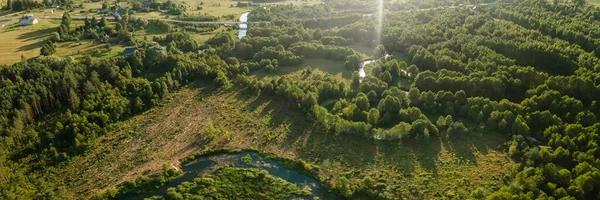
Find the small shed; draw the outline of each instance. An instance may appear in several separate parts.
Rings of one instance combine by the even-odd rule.
[[[22,26],[29,25],[33,25],[38,23],[38,19],[21,19],[20,21],[20,25]]]
[[[33,18],[33,15],[31,14],[25,14],[22,18],[19,23],[22,26],[29,25],[33,25],[38,23],[38,19]]]

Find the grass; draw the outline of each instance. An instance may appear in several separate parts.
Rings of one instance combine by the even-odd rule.
[[[21,16],[26,13],[30,13],[34,15],[34,17],[41,18],[47,17],[45,16],[61,17],[66,10],[57,9],[53,8],[39,8],[34,10],[15,12],[0,12],[0,18],[8,17]],[[94,13],[89,12],[90,9],[98,9],[102,8],[101,2],[91,3],[93,2],[80,2],[74,4],[76,5],[83,4],[84,8],[83,9],[77,8],[69,14],[73,17],[94,16],[100,17],[101,15]],[[85,13],[80,13],[80,10],[85,10]],[[119,5],[125,5],[123,2]]]
[[[226,0],[177,0],[175,1],[187,7],[186,14],[200,15],[207,14],[215,16],[223,16],[232,14],[238,16],[245,12],[249,11],[253,7],[232,7],[239,2],[247,2],[249,1]],[[62,16],[65,10],[62,10],[50,8],[40,8],[29,11],[13,12],[0,12],[0,18],[20,16],[27,13],[30,13],[39,18],[43,18],[46,16],[53,16],[58,17]],[[102,7],[102,2],[76,2],[75,5],[83,4],[83,9],[78,8],[71,12],[71,16],[76,16],[80,17],[87,16],[94,16],[101,17],[101,15],[95,13],[91,13],[87,10],[94,9],[98,9]],[[307,0],[305,1],[290,0],[274,3],[261,3],[266,6],[278,4],[294,4],[301,5],[299,4],[308,5],[321,3],[317,0]],[[170,18],[174,17],[161,12],[149,12],[147,13],[139,12],[134,15],[135,17],[150,18]],[[118,5],[128,6],[130,4],[123,2]],[[85,13],[80,13],[80,10],[85,10]],[[202,10],[196,9],[201,6]],[[203,5],[199,4],[203,1]]]
[[[600,6],[600,0],[587,0],[588,4],[596,6]]]
[[[365,59],[369,59],[373,58],[374,47],[369,47],[359,43],[355,43],[353,44],[348,46],[357,52],[362,54],[361,56],[363,60]]]
[[[51,28],[53,25],[48,21],[41,21],[37,25],[31,26],[26,26],[22,27],[17,24],[5,27],[0,34],[0,59],[0,64],[11,64],[20,61],[22,56],[29,58],[35,57],[39,55],[41,46],[45,44],[47,36],[51,33],[56,31],[56,28]]]
[[[300,65],[296,66],[280,66],[279,71],[275,72],[268,72],[263,70],[252,72],[257,78],[262,79],[270,79],[274,75],[285,75],[296,78],[301,78],[302,71],[310,66],[313,69],[317,69],[322,72],[330,74],[337,78],[341,80],[350,80],[352,76],[353,71],[348,69],[344,67],[344,63],[342,61],[338,61],[326,59],[316,58],[312,58],[308,59],[304,59],[304,63]]]
[[[250,11],[254,7],[233,7],[239,2],[245,3],[249,1],[225,0],[204,0],[200,1],[196,0],[177,0],[175,1],[185,6],[186,6],[187,10],[185,14],[192,15],[210,15],[220,17],[228,15],[232,15],[237,16],[233,19],[237,20],[242,13]],[[295,0],[293,1],[290,0],[273,3],[261,3],[261,5],[267,6],[271,5],[282,4],[287,4],[306,5],[317,4],[320,2],[316,0],[299,1]],[[160,12],[151,12],[143,13],[139,12],[141,13],[136,13],[135,17],[152,18],[163,18],[170,17],[172,18],[176,16],[169,16],[164,13]],[[202,6],[201,10],[197,9]],[[228,19],[223,21],[230,21]],[[201,6],[200,3],[204,3]]]
[[[369,177],[382,184],[382,190],[394,196],[404,195],[411,199],[421,198],[430,199],[440,195],[448,197],[459,188],[466,188],[465,194],[479,187],[494,187],[500,185],[500,175],[512,161],[497,148],[509,137],[493,133],[483,133],[483,136],[465,136],[448,141],[442,141],[434,137],[427,143],[412,141],[393,142],[373,141],[358,137],[325,133],[315,124],[307,119],[305,115],[281,101],[266,97],[251,95],[245,90],[237,88],[215,91],[210,81],[199,81],[173,94],[170,100],[160,107],[152,109],[120,124],[116,130],[98,139],[91,151],[82,156],[75,157],[69,165],[60,170],[55,181],[69,180],[69,185],[74,197],[88,196],[94,193],[132,179],[149,171],[159,172],[163,163],[179,163],[179,160],[198,152],[227,148],[234,149],[253,148],[284,157],[299,158],[320,166],[319,176],[333,181],[343,176],[359,183],[365,177]],[[222,134],[210,140],[205,133],[208,123],[232,134]]]
[[[60,23],[60,20],[41,20],[38,24],[30,26],[19,26],[18,24],[14,24],[5,28],[0,34],[0,58],[1,56],[0,64],[5,64],[10,65],[21,60],[21,56],[23,56],[27,59],[39,56],[41,46],[45,44],[50,34],[55,32]],[[55,55],[62,56],[69,56],[80,57],[82,52],[90,52],[96,49],[104,49],[107,45],[96,41],[88,40],[83,40],[79,42],[62,42],[56,43],[57,46]],[[123,51],[123,48],[118,45],[113,46],[111,51],[95,54],[93,56],[102,57],[106,57],[113,56]],[[83,21],[72,21],[72,27],[83,25]]]
[[[225,0],[205,0],[201,1],[193,0],[178,0],[184,5],[189,6],[187,14],[209,14],[215,16],[222,16],[232,14],[236,15],[240,15],[245,12],[249,11],[253,7],[232,7],[239,2],[245,3],[249,1]],[[294,4],[301,5],[299,4],[307,5],[320,3],[316,0],[300,1],[292,1],[288,0],[274,3],[260,3],[266,6],[280,4]],[[197,10],[198,6],[202,6],[202,10]],[[203,5],[200,5],[200,2],[203,2]]]

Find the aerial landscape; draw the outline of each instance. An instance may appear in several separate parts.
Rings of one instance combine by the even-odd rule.
[[[190,0],[0,0],[0,199],[412,199],[600,199],[600,62],[600,0]]]

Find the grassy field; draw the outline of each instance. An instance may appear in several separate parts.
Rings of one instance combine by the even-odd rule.
[[[60,24],[60,20],[41,20],[38,24],[31,26],[20,26],[17,24],[5,27],[0,34],[0,58],[1,56],[0,64],[5,64],[9,65],[21,60],[21,55],[28,59],[39,56],[41,46],[45,44],[50,34],[56,31],[57,28]],[[79,42],[66,42],[56,43],[57,46],[55,55],[62,56],[71,56],[80,57],[82,52],[90,52],[96,49],[103,49],[108,45],[90,40],[86,40]],[[98,54],[99,57],[116,55],[114,51],[118,51],[122,52],[123,48],[115,44],[112,51]],[[83,21],[73,21],[72,24],[76,26],[83,25]]]
[[[275,75],[284,75],[295,78],[301,78],[303,70],[308,68],[309,66],[313,69],[317,69],[321,72],[327,73],[332,75],[337,78],[341,79],[350,80],[352,76],[352,71],[344,67],[344,63],[340,61],[331,60],[327,59],[313,58],[308,59],[304,59],[304,63],[300,65],[296,66],[280,66],[279,71],[273,72],[268,72],[263,70],[252,72],[254,76],[260,79],[265,80],[269,80]]]
[[[46,40],[49,34],[56,31],[56,26],[51,22],[47,20],[42,20],[37,25],[20,27],[16,24],[5,27],[0,34],[0,58],[0,64],[11,64],[21,60],[21,55],[29,58],[38,56],[40,52],[39,50]]]
[[[354,43],[354,44],[348,46],[357,52],[362,54],[362,59],[371,59],[373,56],[374,48],[363,45],[358,43]]]
[[[314,124],[292,106],[286,105],[281,101],[249,94],[243,89],[235,88],[222,91],[215,91],[211,83],[199,81],[171,95],[171,99],[162,106],[146,112],[120,124],[116,130],[100,138],[91,151],[83,156],[75,157],[73,161],[58,173],[55,181],[68,182],[75,196],[89,195],[141,175],[160,171],[163,163],[178,165],[180,159],[201,151],[224,148],[257,148],[280,156],[304,159],[321,167],[319,175],[325,179],[331,178],[335,179],[344,176],[355,181],[360,181],[365,177],[370,177],[383,185],[382,187],[393,195],[403,194],[412,199],[419,198],[452,197],[458,187],[473,191],[478,187],[488,188],[500,185],[499,178],[511,162],[497,147],[507,140],[507,136],[486,133],[482,136],[467,136],[446,142],[434,138],[427,143],[413,141],[395,142],[370,141],[360,137],[328,134],[322,131],[319,125]],[[222,134],[211,140],[204,133],[208,123],[228,133]]]
[[[598,6],[600,6],[600,0],[587,0],[588,4]]]
[[[222,16],[231,14],[240,15],[245,12],[252,8],[240,7],[234,7],[239,2],[246,3],[249,1],[225,0],[177,0],[184,5],[188,7],[188,14],[209,14],[215,16]],[[308,0],[304,1],[292,0],[285,1],[273,3],[261,3],[261,5],[267,6],[271,5],[282,4],[288,4],[307,5],[316,4],[320,2],[317,0]],[[197,7],[202,7],[202,10],[197,10]],[[201,1],[204,5],[199,5]]]
[[[32,10],[17,12],[0,12],[0,18],[19,16],[21,16],[27,13],[30,13],[34,15],[34,17],[41,18],[48,16],[61,17],[66,10],[64,10],[53,8],[40,8]],[[83,4],[84,8],[80,9],[81,8],[74,9],[74,12],[70,12],[71,17],[78,16],[100,16],[93,12],[89,12],[90,9],[97,9],[102,8],[101,2],[91,3],[93,2],[84,2],[80,3],[76,3],[76,5]],[[85,13],[80,13],[81,10],[85,10]],[[125,5],[123,2],[119,5]]]
[[[210,15],[219,17],[234,14],[236,21],[241,14],[245,12],[249,11],[254,7],[234,7],[239,2],[246,3],[249,1],[225,0],[174,0],[177,2],[185,6],[187,10],[185,14],[192,15]],[[261,5],[267,6],[271,5],[282,4],[288,4],[307,5],[316,4],[321,1],[315,0],[298,1],[296,0],[290,0],[286,1],[272,3],[261,3]],[[150,12],[146,13],[137,13],[136,17],[153,18],[164,18],[168,16],[163,13],[159,12]],[[198,9],[200,7],[203,9]]]

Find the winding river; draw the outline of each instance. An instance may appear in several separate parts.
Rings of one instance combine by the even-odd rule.
[[[248,25],[248,18],[249,12],[245,12],[247,13],[243,13],[240,18],[239,32],[238,36],[240,40],[241,39],[247,35]]]
[[[281,162],[274,160],[262,159],[256,152],[241,152],[243,153],[231,154],[220,154],[209,156],[199,158],[192,162],[181,166],[181,170],[183,171],[183,175],[171,182],[151,192],[133,196],[128,196],[121,199],[142,200],[140,199],[149,198],[153,196],[161,196],[165,194],[168,188],[172,187],[176,187],[182,183],[188,181],[193,181],[194,178],[200,177],[215,173],[218,168],[225,166],[248,168],[254,168],[268,171],[272,175],[283,179],[311,192],[312,196],[307,196],[293,197],[293,199],[335,199],[335,196],[327,191],[323,184],[317,180],[302,174],[297,171],[283,167]],[[247,163],[247,162],[242,161],[242,158],[247,155],[251,157],[252,161]]]
[[[359,75],[361,78],[365,78],[366,77],[365,66],[366,66],[372,63],[376,62],[376,60],[366,60],[362,62],[359,65]]]

